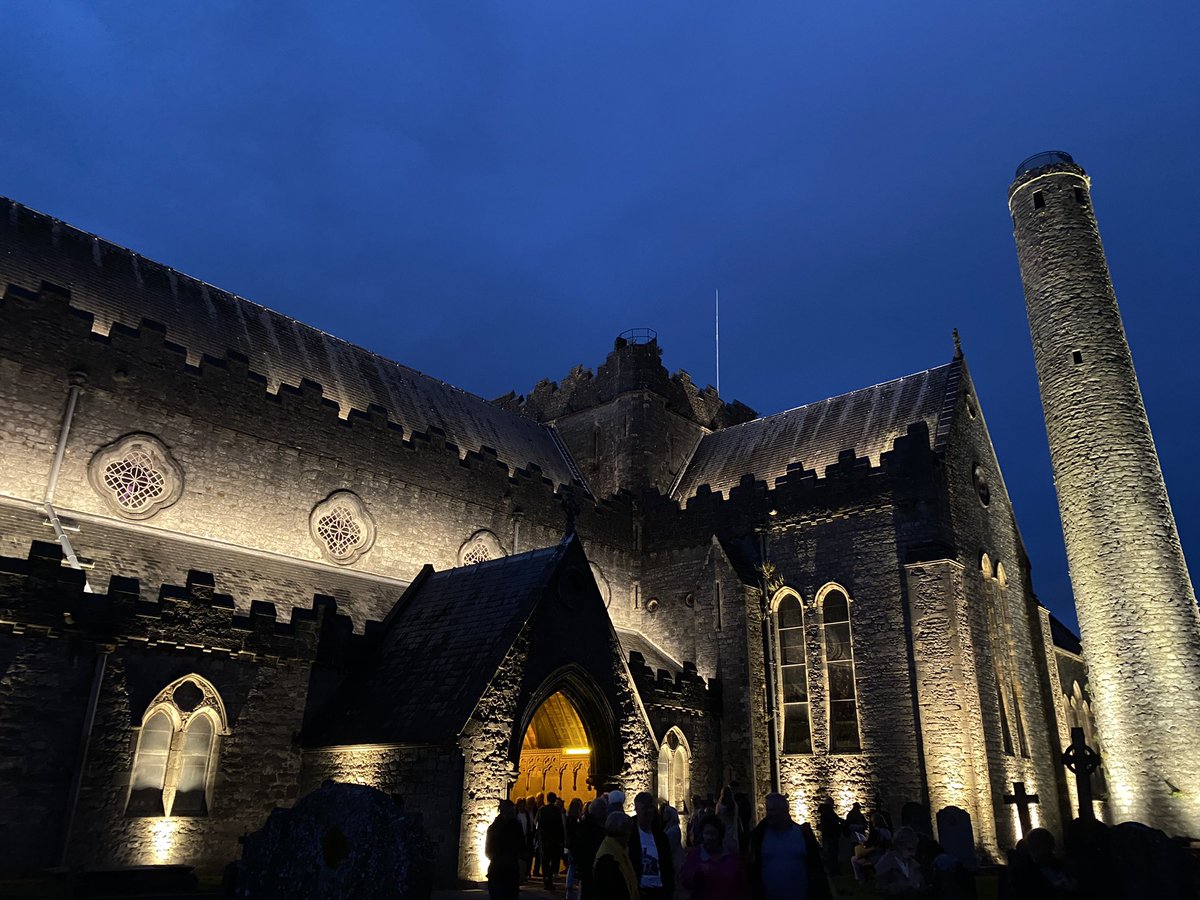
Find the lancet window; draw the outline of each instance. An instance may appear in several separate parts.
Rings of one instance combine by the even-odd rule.
[[[658,789],[659,799],[682,812],[690,801],[690,755],[686,741],[678,728],[673,727],[668,732],[660,748],[658,775]]]
[[[851,622],[851,607],[848,595],[840,586],[830,585],[821,591],[822,626],[826,660],[826,688],[829,707],[829,753],[858,753],[861,749]]]
[[[225,712],[220,696],[212,685],[200,676],[190,675],[169,685],[155,697],[144,715],[134,756],[126,813],[130,816],[204,816],[208,814],[213,777],[216,769],[219,737],[227,733]]]
[[[811,718],[803,605],[799,596],[791,590],[785,589],[776,596],[775,609],[777,652],[778,692],[781,699],[782,721],[782,749],[785,754],[812,754]]]

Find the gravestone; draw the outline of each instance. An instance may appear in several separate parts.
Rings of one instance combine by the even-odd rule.
[[[1101,755],[1087,745],[1084,738],[1084,730],[1080,727],[1072,727],[1071,732],[1071,744],[1063,751],[1062,758],[1063,765],[1075,776],[1080,820],[1091,820],[1095,818],[1093,806],[1092,775],[1099,769],[1101,762]]]
[[[978,867],[971,815],[966,811],[954,805],[939,810],[936,817],[937,829],[937,839],[946,853],[956,857],[965,868],[973,870]]]
[[[291,809],[275,809],[261,830],[243,838],[243,858],[237,863],[233,896],[243,899],[286,898],[290,900],[326,900],[349,897],[358,900],[428,900],[432,893],[433,855],[431,844],[418,822],[402,810],[391,797],[371,787],[327,781],[317,790],[300,799]]]

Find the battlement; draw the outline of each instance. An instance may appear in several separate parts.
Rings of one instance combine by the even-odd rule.
[[[595,372],[579,364],[559,382],[544,380],[538,383],[527,396],[518,396],[514,391],[492,402],[498,406],[540,422],[549,422],[608,402],[622,394],[638,391],[650,391],[666,398],[668,409],[708,429],[719,429],[755,419],[756,412],[738,401],[730,403],[723,402],[713,386],[698,387],[687,372],[682,370],[669,374],[661,362],[662,351],[656,340],[634,343],[622,337],[616,340],[613,351]]]
[[[70,290],[45,282],[34,292],[10,284],[0,301],[0,347],[8,344],[9,355],[18,360],[36,360],[84,373],[91,387],[128,394],[135,379],[139,390],[157,391],[164,407],[180,407],[180,400],[221,410],[223,423],[253,434],[272,435],[300,430],[309,435],[335,435],[339,446],[348,448],[359,440],[363,458],[393,459],[404,453],[438,454],[448,466],[495,475],[500,493],[518,491],[517,500],[527,510],[558,502],[567,485],[533,459],[517,465],[486,442],[474,447],[462,446],[442,425],[428,424],[420,431],[395,418],[385,407],[374,403],[343,417],[340,402],[329,397],[320,383],[304,377],[296,384],[280,383],[272,393],[268,377],[252,369],[246,354],[232,349],[219,358],[205,354],[190,364],[187,349],[169,339],[167,326],[145,319],[135,327],[116,322],[105,335],[95,327],[95,315],[72,305]],[[585,512],[628,512],[628,500],[616,498],[585,504]],[[133,378],[144,366],[154,377]]]
[[[695,663],[684,661],[682,671],[672,673],[661,669],[656,671],[646,664],[644,656],[639,652],[632,650],[629,654],[629,669],[643,703],[685,708],[702,711],[714,711],[719,703],[720,687],[716,680],[708,680],[699,675]]]
[[[930,447],[928,427],[919,421],[892,442],[891,449],[882,452],[878,466],[850,449],[840,452],[837,463],[830,465],[820,474],[799,464],[788,465],[786,473],[770,483],[751,474],[743,475],[738,484],[723,493],[712,490],[703,483],[685,503],[664,497],[645,503],[645,549],[652,551],[681,543],[690,544],[707,541],[717,526],[730,533],[748,532],[769,522],[776,527],[791,523],[810,522],[849,515],[848,510],[890,506],[896,493],[911,490],[915,485],[927,484],[940,456]]]
[[[274,603],[260,600],[251,601],[248,611],[241,614],[232,597],[216,592],[212,574],[190,570],[184,585],[163,585],[156,596],[144,597],[138,579],[114,576],[105,595],[87,592],[83,571],[65,567],[59,544],[33,541],[27,558],[0,557],[0,628],[14,633],[39,633],[47,637],[81,639],[108,646],[127,644],[225,654],[240,659],[266,658],[298,662],[324,661],[334,663],[357,656],[368,637],[354,634],[351,618],[339,611],[335,598],[316,595],[310,608],[293,608],[287,620],[280,617]]]
[[[428,433],[432,427],[440,427],[463,454],[489,446],[514,470],[537,467],[555,486],[577,484],[571,465],[549,429],[452,386],[189,276],[10,200],[0,198],[0,287],[42,299],[53,292],[63,298],[72,310],[90,316],[90,330],[103,337],[156,330],[162,344],[195,368],[212,367],[215,361],[239,360],[271,392],[320,386],[321,398],[336,408],[342,419],[377,408],[406,434]]]

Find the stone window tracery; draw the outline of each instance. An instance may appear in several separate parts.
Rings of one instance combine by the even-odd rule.
[[[847,592],[838,585],[828,585],[819,593],[826,661],[826,689],[829,708],[829,753],[857,753],[862,750],[858,716],[855,665],[850,613],[851,605]]]
[[[781,736],[782,752],[786,754],[812,754],[811,713],[809,693],[804,610],[801,599],[795,592],[785,588],[777,594],[774,602],[776,631],[776,653],[778,680],[778,693],[781,699],[782,719],[783,723]]]
[[[139,433],[128,435],[98,450],[89,464],[88,476],[94,490],[102,496],[110,508],[125,518],[146,519],[175,503],[182,494],[183,482],[181,469],[161,441],[152,435]]]
[[[660,800],[683,812],[690,801],[690,753],[686,740],[678,727],[671,727],[660,747],[658,771],[658,795]]]
[[[367,552],[373,544],[376,533],[374,522],[360,498],[352,492],[343,490],[335,492],[315,507],[310,514],[310,534],[326,558],[343,565],[351,564]]]
[[[472,534],[461,546],[458,555],[458,566],[469,566],[500,558],[508,555],[495,534],[487,529],[480,529]]]
[[[219,737],[228,733],[225,710],[218,692],[208,681],[197,675],[189,675],[170,684],[155,697],[145,713],[135,749],[126,814],[135,817],[194,817],[208,815],[212,783],[217,761]]]
[[[1023,719],[1023,706],[1020,686],[1016,673],[1017,668],[1013,656],[1013,634],[1008,612],[1005,589],[1009,580],[1002,562],[992,560],[986,552],[981,555],[981,570],[984,580],[984,592],[987,610],[988,632],[992,647],[992,656],[1003,751],[1007,755],[1029,756],[1029,749]]]

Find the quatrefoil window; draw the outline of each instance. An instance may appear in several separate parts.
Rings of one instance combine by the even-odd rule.
[[[93,487],[114,511],[126,518],[146,519],[176,502],[182,494],[183,482],[181,469],[161,441],[149,434],[130,434],[96,452],[89,465],[89,479]]]
[[[340,564],[351,564],[372,548],[376,533],[374,522],[360,498],[351,491],[337,491],[315,507],[310,516],[310,534],[324,555],[329,559]]]

